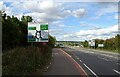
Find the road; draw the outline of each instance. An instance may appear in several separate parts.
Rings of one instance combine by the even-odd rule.
[[[53,51],[52,56],[53,54],[53,59],[50,66],[48,66],[48,68],[47,72],[46,72],[42,75],[78,75],[78,77],[88,77],[86,76],[81,76],[83,75],[87,75],[86,72],[83,71],[83,68],[82,70],[78,63],[73,60],[70,56],[65,53],[66,52],[58,48],[54,48]]]
[[[120,58],[112,57],[112,54],[110,57],[110,55],[108,52],[109,55],[106,55],[107,53],[104,54],[105,53],[99,53],[101,52],[98,53],[91,50],[84,49],[80,49],[79,47],[79,49],[63,48],[62,49],[68,53],[68,54],[72,56],[72,57],[78,64],[82,66],[82,68],[86,71],[89,76],[100,77],[102,76],[107,77],[105,76],[110,77],[120,77],[120,69],[118,69],[120,66],[119,61],[118,63],[119,59]],[[113,54],[114,56],[116,55],[114,54]]]

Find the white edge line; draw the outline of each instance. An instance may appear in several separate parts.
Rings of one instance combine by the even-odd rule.
[[[78,56],[77,59],[79,60]]]
[[[61,49],[62,50],[64,54],[68,55],[70,57],[72,56],[70,55],[69,54],[65,52]]]
[[[120,74],[120,72],[114,69],[112,70],[118,74]]]
[[[82,60],[78,60],[81,62],[82,62]]]
[[[88,75],[82,67],[72,58],[76,63],[79,67],[81,69],[82,69],[83,72],[87,75]]]
[[[84,66],[92,73],[97,77],[98,77],[87,65],[83,63]]]
[[[99,58],[105,60],[106,61],[110,61],[104,58]]]
[[[117,65],[120,65],[118,62]]]

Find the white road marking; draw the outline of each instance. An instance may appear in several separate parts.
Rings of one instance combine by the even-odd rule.
[[[72,58],[71,58],[78,66],[84,73],[86,76],[87,77],[88,75],[82,67]],[[70,55],[63,50],[61,48],[61,51],[70,57],[72,57]],[[76,55],[76,57],[77,57],[77,56]]]
[[[104,58],[100,58],[106,61],[110,61]]]
[[[98,77],[87,65],[83,63],[84,66],[92,73],[97,77]]]
[[[120,72],[114,69],[112,70],[118,74],[120,74]]]
[[[120,65],[118,62],[117,65]]]
[[[67,53],[61,49],[62,52],[70,57],[73,57]]]
[[[105,56],[111,58],[119,59],[118,58],[118,56],[115,57],[115,56],[105,54],[101,54],[99,55]]]
[[[82,60],[78,60],[81,62],[82,62]]]
[[[106,61],[110,61],[108,59],[104,58],[102,58],[98,56],[98,58]]]
[[[72,58],[73,60],[79,67],[86,75],[88,75],[82,67]]]
[[[78,56],[77,59],[79,60]]]

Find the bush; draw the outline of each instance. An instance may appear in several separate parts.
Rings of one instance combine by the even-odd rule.
[[[44,56],[43,57],[42,52],[44,52],[41,48],[30,46],[29,46],[25,48],[18,48],[18,47],[8,52],[3,54],[3,59],[2,66],[3,70],[2,71],[3,75],[32,75],[36,70],[36,69],[40,68],[39,69],[43,68],[43,67],[48,61],[51,57],[51,48],[48,48],[48,53]]]

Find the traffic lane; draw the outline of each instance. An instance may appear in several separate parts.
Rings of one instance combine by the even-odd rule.
[[[90,55],[93,55],[101,59],[103,59],[107,61],[112,61],[110,62],[117,63],[118,61],[118,59],[108,56],[108,55],[95,52],[87,51],[83,51],[81,50],[80,52],[86,53]]]
[[[78,49],[80,50],[76,49],[66,49],[69,51],[81,51],[79,52],[83,53],[81,52],[86,53],[90,55],[94,55],[99,58],[104,60],[113,62],[113,65],[115,62],[117,66],[120,66],[119,59],[118,55],[117,58],[117,59],[108,55],[102,53],[102,54],[97,52],[87,51],[89,50],[84,51],[86,50],[82,50]]]
[[[74,66],[71,61],[68,59],[67,55],[64,55],[66,54],[62,52],[62,50],[56,48],[54,49],[53,50],[53,60],[51,65],[48,70],[44,75],[80,75],[80,73],[76,67],[75,68],[75,64]]]
[[[119,60],[119,58],[118,58],[120,55],[120,54],[116,53],[109,52],[97,50],[89,50],[83,49],[85,50],[82,49],[78,49],[84,51],[88,51],[90,53],[99,54],[99,55],[107,57],[113,59]]]
[[[117,67],[116,64],[114,64],[109,61],[104,60],[99,58],[94,55],[91,55],[87,53],[73,52],[75,53],[78,58],[79,56],[79,60],[80,58],[83,62],[84,63],[88,66],[98,75],[116,75],[116,73],[112,70],[114,69],[118,69],[118,65]]]
[[[103,51],[101,50],[102,51],[98,50],[89,49],[81,48],[75,48],[73,49],[80,51],[78,50],[88,53],[89,53],[93,54],[91,53],[96,54],[103,56],[113,59],[119,60],[119,58],[118,58],[120,55],[120,54],[116,53]]]
[[[84,53],[88,53],[89,55],[93,55],[97,57],[106,61],[110,61],[112,63],[117,65],[115,66],[118,66],[119,68],[120,64],[119,61],[119,57],[116,55],[117,58],[112,57],[109,55],[99,53],[95,52],[93,52],[86,50],[88,51],[78,50],[82,53],[83,52]],[[76,51],[75,49],[74,51]]]
[[[117,64],[110,61],[106,61],[97,57],[95,54],[84,53],[82,50],[82,52],[74,50],[75,49],[67,49],[72,51],[69,51],[73,53],[84,63],[84,64],[88,66],[98,75],[118,75],[118,72],[117,74],[114,70],[113,72],[114,68],[116,70],[118,70],[118,65],[115,65]]]

